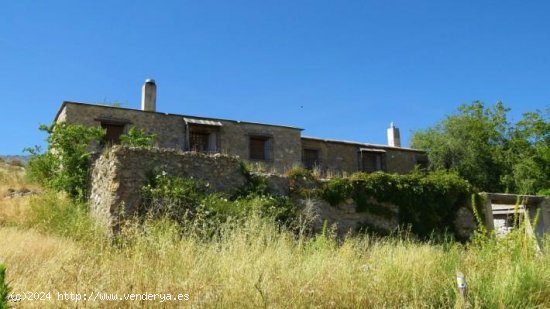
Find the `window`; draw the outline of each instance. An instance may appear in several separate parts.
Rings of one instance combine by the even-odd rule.
[[[219,147],[218,138],[222,124],[220,122],[216,121],[201,119],[184,118],[187,132],[185,144],[184,148],[189,151],[202,152],[214,153],[219,151]]]
[[[386,170],[385,153],[381,152],[375,152],[361,151],[361,157],[362,171],[367,172],[384,171]]]
[[[304,149],[303,152],[303,163],[305,168],[310,170],[314,168],[319,165],[319,151],[315,149]]]
[[[189,137],[190,141],[190,150],[192,151],[201,152],[205,152],[209,150],[209,135],[208,133],[198,132],[191,132]]]
[[[103,143],[108,144],[119,144],[120,142],[120,137],[124,132],[124,126],[123,124],[119,124],[105,123],[101,122],[101,127],[106,130],[106,132]]]
[[[271,139],[267,137],[261,136],[251,136],[249,140],[249,158],[252,160],[262,160],[266,161],[271,159]]]

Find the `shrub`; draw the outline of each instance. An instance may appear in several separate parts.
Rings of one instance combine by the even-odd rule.
[[[222,223],[228,220],[244,220],[253,215],[270,218],[277,222],[285,224],[290,222],[295,216],[294,212],[295,208],[291,201],[287,197],[277,196],[267,196],[251,195],[232,200],[226,198],[220,195],[207,195],[201,204],[200,211],[204,214],[208,214],[208,218],[214,222]]]
[[[31,154],[26,171],[26,175],[28,179],[33,182],[36,182],[42,185],[47,186],[49,181],[53,176],[55,169],[55,164],[56,164],[54,156],[50,153],[41,153],[41,149],[38,145],[33,148],[26,148],[25,151]]]
[[[294,168],[288,171],[286,174],[290,179],[298,179],[311,180],[315,180],[317,179],[313,172],[310,170],[304,168],[298,167],[299,168]]]
[[[265,196],[269,195],[269,187],[268,182],[265,176],[251,173],[246,170],[244,174],[247,180],[245,185],[239,190],[236,195],[231,198],[235,199],[243,196],[256,195],[261,196]]]
[[[267,193],[265,181],[262,177],[250,175],[250,183],[239,194],[232,196],[227,196],[223,194],[213,194],[207,192],[208,184],[194,179],[187,179],[179,177],[169,176],[164,173],[152,176],[147,185],[142,188],[143,209],[140,213],[148,213],[152,218],[164,217],[182,223],[191,223],[199,226],[203,235],[211,235],[218,230],[219,225],[229,220],[243,221],[252,214],[268,217],[282,224],[290,223],[295,216],[295,210],[294,206],[288,197],[272,196]]]
[[[0,264],[0,309],[8,308],[8,296],[11,290],[6,281],[6,267],[2,264]]]
[[[69,125],[65,123],[56,123],[48,127],[44,125],[40,126],[40,130],[47,132],[49,135],[47,139],[48,143],[48,149],[46,153],[41,154],[39,147],[24,149],[31,154],[28,171],[29,178],[45,185],[58,191],[65,191],[72,199],[83,199],[86,194],[88,174],[92,152],[90,148],[93,143],[99,143],[106,132],[100,128],[90,127],[79,125]]]
[[[30,212],[27,224],[31,227],[36,228],[45,232],[50,232],[58,235],[75,239],[93,239],[99,231],[92,218],[90,218],[88,211],[88,204],[72,200],[60,193],[49,191],[42,195],[32,197],[30,201]]]
[[[348,179],[340,178],[333,178],[325,184],[321,192],[321,197],[328,202],[333,206],[335,206],[344,201],[346,198],[351,197],[352,189],[351,185]]]
[[[294,168],[287,172],[287,176],[289,181],[289,188],[291,193],[297,196],[302,196],[300,197],[307,198],[316,195],[317,193],[318,184],[319,180],[315,174],[310,170],[304,169],[306,168]]]
[[[168,176],[165,172],[154,176],[150,179],[149,183],[142,188],[142,196],[144,205],[149,213],[154,217],[163,216],[167,216],[175,220],[180,220],[185,217],[193,215],[201,204],[206,195],[207,184],[206,183],[190,179],[186,179],[179,177]]]
[[[139,147],[151,147],[156,139],[156,134],[147,134],[144,130],[134,127],[130,127],[127,133],[120,136],[121,143],[126,146]]]

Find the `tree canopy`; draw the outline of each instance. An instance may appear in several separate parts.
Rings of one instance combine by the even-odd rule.
[[[510,123],[506,117],[510,109],[505,107],[501,101],[491,106],[486,106],[483,102],[475,101],[470,104],[460,105],[457,113],[448,116],[433,127],[427,129],[414,132],[411,142],[412,147],[426,150],[430,161],[430,170],[454,170],[480,190],[495,192],[505,192],[526,194],[547,193],[550,188],[550,124],[549,120],[550,112],[550,106],[545,112],[537,111],[524,113],[522,119],[515,123]]]

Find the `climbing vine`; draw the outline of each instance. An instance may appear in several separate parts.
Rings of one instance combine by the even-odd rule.
[[[379,205],[378,203],[389,203],[399,206],[399,222],[404,225],[409,225],[414,233],[423,237],[429,236],[433,231],[442,232],[447,229],[453,232],[453,222],[457,210],[468,203],[469,198],[474,191],[469,183],[454,173],[439,171],[427,174],[418,172],[405,175],[382,173],[357,173],[348,178],[335,178],[328,181],[321,190],[320,194],[322,198],[334,206],[350,198],[356,203],[358,211],[366,211],[387,217],[392,215],[388,209]],[[377,203],[370,202],[374,199]]]

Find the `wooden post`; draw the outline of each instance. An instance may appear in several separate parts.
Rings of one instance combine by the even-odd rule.
[[[467,301],[467,293],[468,289],[465,277],[463,273],[457,271],[456,274],[457,286],[459,291],[460,297],[460,301],[459,303],[463,305],[460,307],[466,308],[470,308],[469,304]]]

